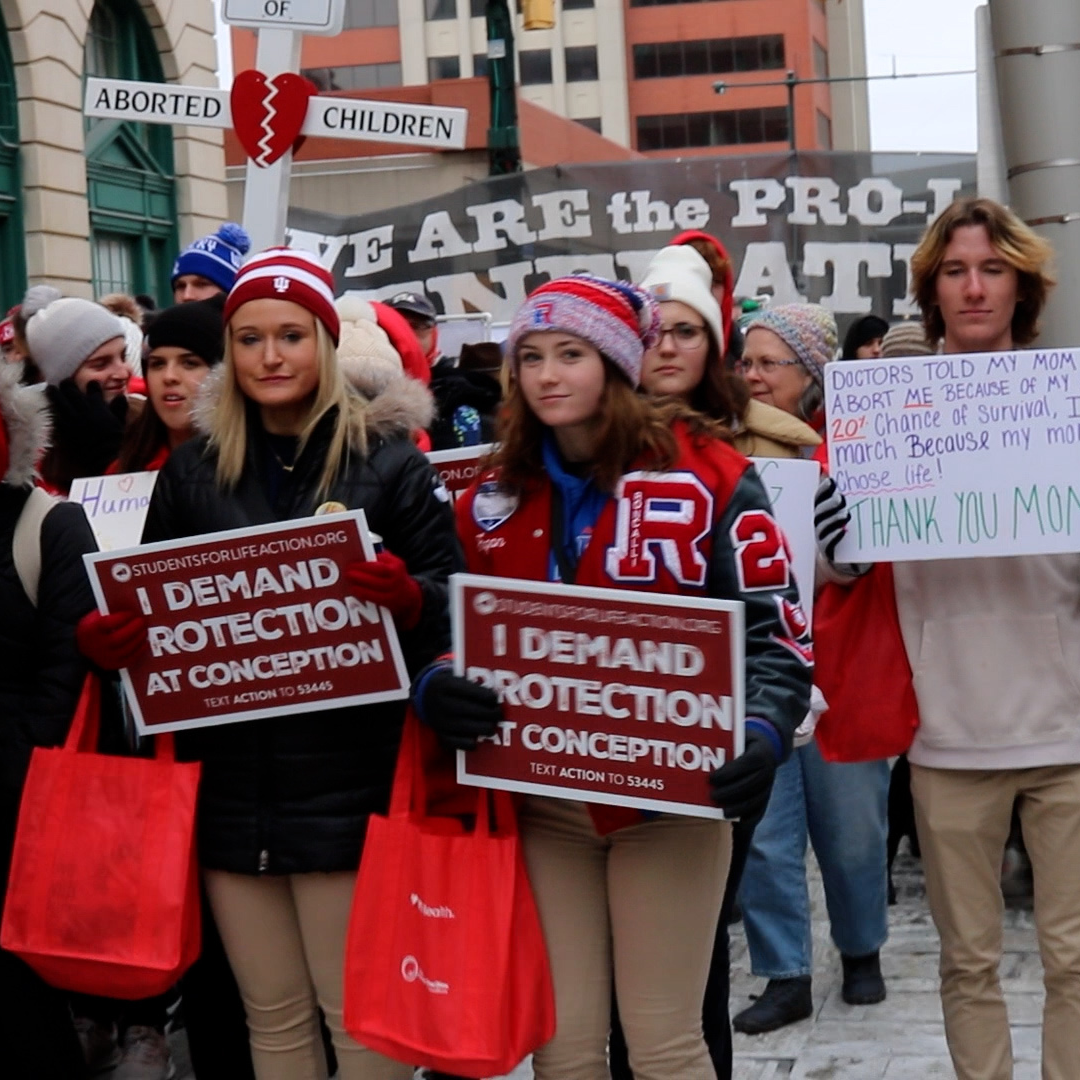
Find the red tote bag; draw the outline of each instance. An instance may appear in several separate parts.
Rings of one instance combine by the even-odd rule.
[[[912,682],[912,673],[900,630],[891,563],[877,564],[848,588],[831,584],[822,589],[815,603],[814,622],[815,681],[828,702],[828,710],[821,716],[815,731],[819,750],[826,761],[855,762],[883,759],[907,752],[919,723],[918,706]]]
[[[370,819],[352,907],[346,953],[344,1019],[346,1030],[363,1045],[401,1061],[467,1077],[482,1078],[506,1073],[555,1033],[554,992],[541,927],[524,864],[512,801],[506,792],[494,792],[495,828],[489,817],[489,792],[476,792],[476,826],[468,833],[456,818],[428,817],[420,758],[418,720],[409,714],[397,763],[389,816]]]
[[[0,935],[0,946],[19,956],[47,982],[62,989],[132,1001],[164,993],[194,961],[200,949],[200,914],[194,833],[199,764],[176,763],[171,735],[157,735],[155,760],[94,753],[100,717],[100,688],[97,678],[88,675],[66,743],[62,748],[34,748],[22,796]]]

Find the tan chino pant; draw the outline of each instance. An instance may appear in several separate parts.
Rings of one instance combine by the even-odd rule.
[[[1003,901],[1000,886],[1001,865],[1015,801],[1034,875],[1034,912],[1046,988],[1043,1022],[1042,1080],[1076,1080],[1080,1075],[1080,765],[990,771],[932,769],[911,765],[911,784],[930,909],[941,938],[941,993],[948,1043],[958,1080],[1013,1080],[1013,1063],[1009,1024],[998,972],[1003,946]]]
[[[326,1080],[327,1070],[316,1006],[322,1006],[338,1060],[340,1080],[412,1080],[413,1068],[363,1048],[344,1031],[342,1019],[344,951],[355,872],[262,877],[204,870],[207,892],[219,931],[245,1006],[255,1073],[258,1080]]]
[[[730,858],[730,824],[714,820],[666,815],[599,837],[584,803],[528,796],[520,813],[524,850],[550,956],[556,996],[557,1030],[554,1038],[534,1055],[535,1080],[608,1080],[607,1052],[613,975],[634,1080],[716,1080],[702,1034],[702,1006],[714,935]]]

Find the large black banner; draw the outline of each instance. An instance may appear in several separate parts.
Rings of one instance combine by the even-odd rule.
[[[443,314],[490,311],[496,323],[508,321],[527,293],[546,279],[580,270],[639,281],[652,254],[682,230],[696,228],[716,234],[728,248],[737,272],[736,296],[773,295],[779,303],[806,299],[824,304],[843,318],[873,311],[889,319],[915,313],[907,294],[910,255],[926,226],[954,197],[974,190],[975,163],[972,154],[852,154],[835,152],[677,160],[651,160],[541,169],[474,183],[450,194],[379,213],[343,217],[301,209],[289,211],[289,243],[317,252],[334,271],[338,292],[355,291],[379,299],[401,289],[426,292]]]

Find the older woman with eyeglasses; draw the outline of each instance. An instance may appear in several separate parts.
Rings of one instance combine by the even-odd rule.
[[[812,739],[796,749],[778,771],[769,806],[755,831],[739,891],[753,974],[769,979],[761,996],[732,1020],[735,1030],[749,1034],[768,1032],[812,1015],[811,916],[805,869],[806,845],[809,838],[821,868],[832,938],[840,952],[843,971],[842,998],[849,1004],[870,1005],[884,1000],[886,993],[878,956],[887,936],[886,858],[888,765],[886,761],[839,764],[825,762]],[[836,357],[837,327],[831,312],[816,304],[789,304],[765,309],[748,324],[743,355],[737,367],[755,400],[779,408],[823,431],[823,366]],[[829,476],[824,476],[814,508],[820,570],[826,578],[849,516],[843,498]]]

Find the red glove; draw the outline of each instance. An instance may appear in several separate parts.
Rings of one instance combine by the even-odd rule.
[[[404,561],[389,551],[382,550],[373,561],[359,560],[349,563],[346,568],[346,579],[352,595],[365,602],[374,602],[390,611],[398,628],[411,631],[420,621],[423,599],[420,585],[408,572]]]
[[[76,626],[76,639],[79,650],[93,663],[103,670],[116,670],[129,665],[147,644],[147,621],[142,615],[132,611],[121,611],[105,615],[95,610],[84,616]]]

